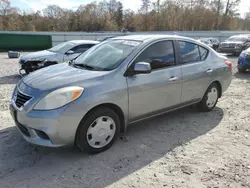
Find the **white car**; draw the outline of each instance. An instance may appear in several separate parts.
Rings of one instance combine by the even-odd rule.
[[[74,59],[87,50],[93,46],[99,43],[98,41],[84,40],[72,40],[74,41],[70,41],[59,44],[49,49],[35,52],[22,56],[19,61],[20,72],[21,74],[21,70],[24,70],[27,74],[41,68],[49,66],[55,64],[60,63]]]
[[[212,48],[213,48],[213,45],[210,40],[206,39],[199,39],[198,41],[207,45]]]

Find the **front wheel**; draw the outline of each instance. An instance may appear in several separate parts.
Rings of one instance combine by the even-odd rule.
[[[206,112],[213,110],[216,105],[218,101],[219,95],[219,89],[217,84],[216,83],[212,83],[207,90],[205,94],[200,102],[199,104],[198,102],[198,107],[201,111]]]
[[[76,137],[76,145],[83,151],[85,151],[89,153],[98,153],[106,150],[111,147],[114,142],[116,139],[120,131],[120,121],[118,115],[111,109],[104,107],[95,110],[88,115],[87,114],[87,118],[82,121],[79,126]]]

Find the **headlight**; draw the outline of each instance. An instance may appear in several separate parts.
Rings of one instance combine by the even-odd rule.
[[[59,108],[75,100],[80,97],[84,90],[84,88],[76,86],[71,86],[73,87],[67,87],[59,89],[56,90],[48,94],[37,103],[34,108],[36,110],[50,110],[54,109]]]

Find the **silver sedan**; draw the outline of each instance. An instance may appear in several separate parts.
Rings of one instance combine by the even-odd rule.
[[[128,125],[168,112],[196,104],[201,111],[210,111],[214,109],[218,100],[230,85],[232,76],[232,64],[224,57],[202,43],[192,39],[176,36],[153,35],[147,36],[124,36],[105,41],[95,46],[81,55],[74,61],[57,65],[39,70],[23,78],[17,85],[13,93],[10,106],[10,111],[19,131],[28,142],[43,146],[56,147],[75,144],[82,150],[93,153],[104,151],[110,147],[120,133],[125,133]]]

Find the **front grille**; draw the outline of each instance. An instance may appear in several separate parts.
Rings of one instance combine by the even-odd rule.
[[[31,99],[31,97],[21,93],[18,91],[17,92],[15,102],[15,103],[18,108],[22,107],[25,103]]]
[[[226,48],[235,48],[235,44],[230,44],[224,43],[226,44],[221,44],[221,47]]]
[[[229,44],[230,49],[231,48],[233,48],[237,45],[233,44]]]

